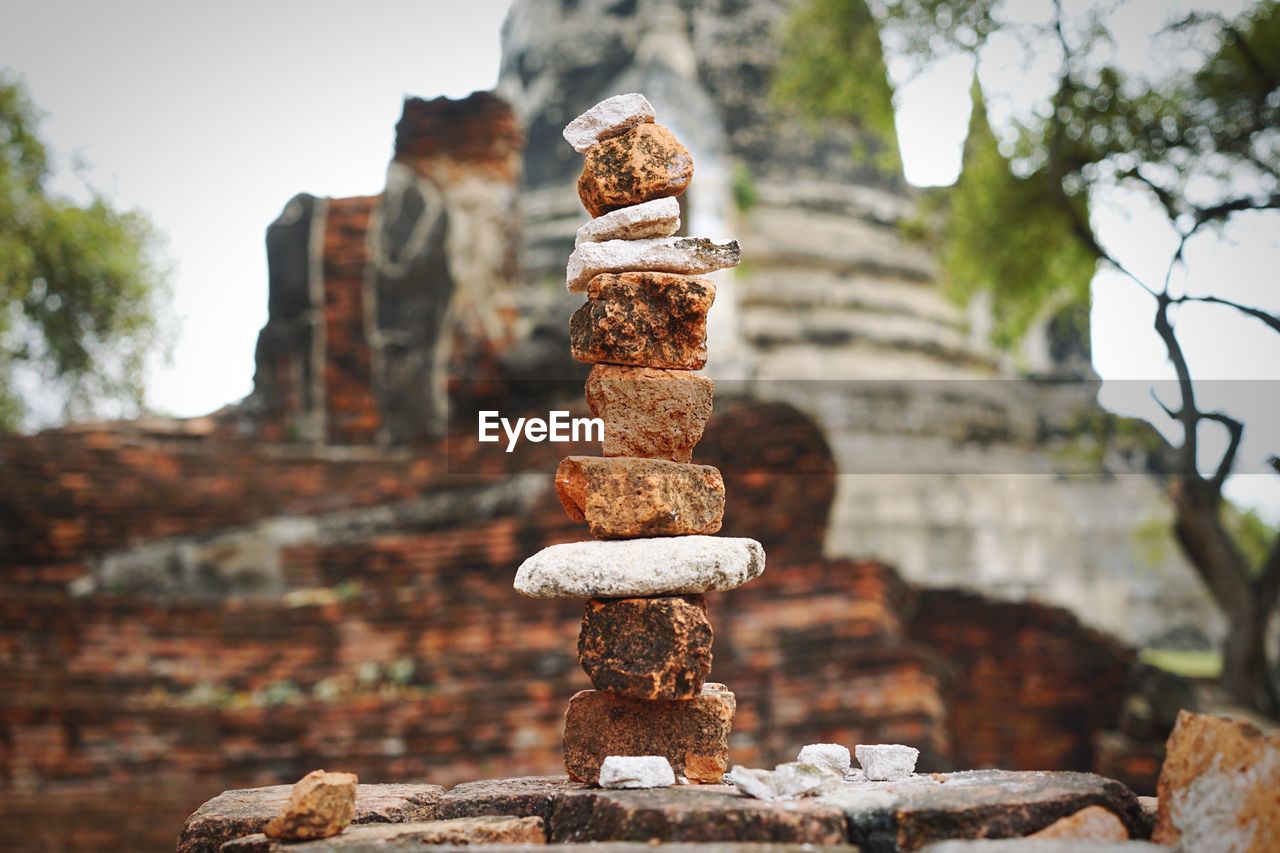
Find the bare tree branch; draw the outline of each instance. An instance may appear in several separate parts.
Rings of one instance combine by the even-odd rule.
[[[1219,493],[1231,471],[1241,442],[1244,427],[1242,422],[1220,411],[1198,413],[1199,418],[1223,424],[1227,428],[1229,435],[1229,443],[1209,484]]]
[[[1180,410],[1176,416],[1183,426],[1184,439],[1181,449],[1181,459],[1183,474],[1189,485],[1201,481],[1196,464],[1198,415],[1195,405],[1194,391],[1187,361],[1168,318],[1168,311],[1171,301],[1167,293],[1157,295],[1157,309],[1154,327],[1164,343],[1170,360],[1174,366],[1182,401]]]
[[[1240,304],[1233,301],[1214,296],[1193,296],[1185,295],[1170,300],[1175,303],[1190,302],[1198,302],[1222,305],[1229,307],[1261,321],[1267,325],[1274,331],[1280,334],[1280,315],[1272,314],[1260,309]]]
[[[1280,209],[1280,194],[1272,194],[1264,197],[1244,196],[1226,200],[1217,204],[1195,210],[1195,221],[1187,236],[1203,225],[1223,220],[1233,213],[1247,211],[1256,211]]]

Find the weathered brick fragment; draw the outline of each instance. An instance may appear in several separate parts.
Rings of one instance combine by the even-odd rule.
[[[679,196],[689,185],[694,171],[693,161],[688,151],[666,127],[653,123],[643,123],[620,135],[603,140],[586,150],[583,170],[577,184],[581,202],[594,218],[616,209],[663,197]]]
[[[569,776],[577,781],[594,782],[605,758],[611,755],[661,755],[666,757],[678,775],[684,775],[691,783],[718,784],[728,767],[728,740],[736,707],[735,695],[722,684],[706,683],[700,695],[690,700],[641,700],[593,690],[578,692],[571,700],[565,716],[564,761]]]
[[[578,658],[596,689],[640,699],[691,699],[698,695],[711,668],[713,632],[708,618],[705,597],[698,595],[672,597],[609,599],[592,599],[586,605],[578,645]]]
[[[598,364],[592,368],[586,383],[586,398],[593,414],[604,421],[603,452],[605,456],[630,456],[667,459],[678,462],[688,462],[712,412],[714,389],[714,381],[704,376],[686,371]]]
[[[628,272],[619,274],[605,273],[594,277],[588,286],[588,301],[573,314],[570,321],[571,353],[577,361],[687,370],[699,370],[706,364],[706,319],[715,297],[715,285],[708,280],[669,273],[645,272]]]
[[[563,459],[556,472],[557,494],[568,516],[576,521],[587,521],[592,537],[605,539],[714,534],[721,528],[725,497],[723,479],[714,467],[631,457],[596,457],[574,456]]]
[[[338,834],[349,825],[354,817],[357,786],[357,776],[351,773],[316,770],[308,774],[295,784],[282,811],[264,826],[263,833],[270,838],[297,841],[325,838]]]

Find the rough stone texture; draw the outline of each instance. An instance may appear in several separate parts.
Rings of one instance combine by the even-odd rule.
[[[517,591],[532,598],[617,598],[705,593],[733,589],[759,576],[765,569],[765,553],[758,542],[745,538],[691,536],[632,540],[575,542],[549,546],[525,560],[517,571],[514,586]]]
[[[816,796],[841,784],[842,776],[832,769],[802,762],[789,762],[777,766],[773,771],[735,766],[730,775],[731,782],[744,794],[757,799],[773,801],[786,801]]]
[[[1229,850],[1253,853],[1274,850],[1280,831],[1280,733],[1266,734],[1246,721],[1182,711],[1167,742],[1165,762],[1158,783],[1158,817],[1152,841],[1189,850]]]
[[[1118,817],[1104,807],[1098,806],[1090,806],[1074,814],[1060,819],[1047,827],[1029,836],[1032,839],[1073,839],[1103,841],[1127,841],[1130,837],[1128,830]]]
[[[596,689],[640,699],[690,699],[698,695],[711,669],[713,633],[704,596],[609,599],[592,599],[586,604],[578,645],[578,659]]]
[[[592,279],[603,273],[638,272],[662,272],[690,275],[700,275],[735,266],[740,262],[741,252],[737,241],[720,243],[701,237],[683,237],[674,236],[659,239],[613,240],[602,242],[585,242],[575,247],[566,265],[566,286],[570,292],[587,292]]]
[[[646,789],[668,787],[676,783],[675,775],[668,760],[661,756],[609,756],[603,761],[598,782],[599,787],[613,789]]]
[[[639,124],[653,122],[655,118],[654,109],[645,96],[638,93],[628,93],[613,96],[598,103],[568,123],[562,132],[563,137],[578,153],[584,153],[601,140],[624,133]]]
[[[256,788],[228,790],[201,805],[185,822],[178,841],[177,853],[214,853],[224,841],[258,832],[285,807],[293,788],[290,784]],[[356,788],[355,808],[352,822],[356,824],[417,822],[435,819],[438,802],[444,793],[442,786],[423,784],[358,784]]]
[[[593,690],[580,692],[572,697],[565,715],[564,762],[569,776],[577,781],[592,782],[598,780],[601,765],[606,757],[616,755],[664,755],[676,773],[695,783],[719,783],[728,767],[728,741],[736,706],[734,694],[721,684],[707,683],[698,697],[686,701],[638,700]]]
[[[571,456],[560,462],[555,477],[557,494],[568,516],[575,521],[586,521],[593,536],[602,539],[697,535],[715,534],[721,528],[724,509],[724,483],[719,471],[715,467],[632,457],[599,457]]]
[[[796,761],[826,768],[843,776],[851,772],[852,763],[849,749],[841,744],[822,743],[805,745],[797,756]]]
[[[575,247],[583,243],[596,243],[617,240],[633,240],[663,238],[676,234],[681,224],[679,201],[674,198],[661,198],[613,211],[590,221],[579,228],[575,237]]]
[[[630,456],[666,459],[677,462],[688,462],[712,413],[715,382],[707,377],[686,371],[598,364],[593,366],[586,382],[586,400],[593,414],[604,422],[604,439],[602,449],[605,456]]]
[[[1141,808],[1132,792],[1122,784],[1088,773],[981,770],[918,776],[898,783],[849,782],[819,798],[819,802],[842,807],[849,822],[851,842],[862,846],[869,853],[898,850],[914,850],[934,841],[959,838],[1020,838],[1094,804],[1114,812],[1134,836],[1143,824]]]
[[[281,853],[292,850],[301,850],[307,853],[328,853],[332,851],[352,852],[390,848],[417,848],[423,845],[455,845],[502,844],[545,845],[546,838],[543,820],[538,817],[507,817],[485,816],[426,822],[352,827],[338,836],[308,843],[303,847],[277,841],[261,833],[236,839],[220,847],[220,853]]]
[[[641,841],[682,842],[785,842],[824,845],[839,845],[847,838],[841,810],[809,802],[799,803],[773,803],[742,797],[731,786],[686,786],[644,791],[612,791],[584,790],[559,796],[549,825],[551,842]]]
[[[589,300],[574,312],[569,323],[571,354],[577,361],[687,370],[697,370],[704,366],[707,358],[706,339],[707,316],[715,297],[715,286],[708,280],[655,272],[630,272],[619,274],[601,274],[592,279],[589,289]]]
[[[952,840],[929,845],[921,849],[923,853],[1172,853],[1171,848],[1142,841],[1114,842],[1095,842],[1083,844],[1078,840],[1061,840],[1020,838],[1016,839],[982,840]]]
[[[666,127],[652,123],[641,123],[622,134],[602,140],[585,152],[585,161],[577,185],[580,200],[591,216],[597,217],[620,208],[659,198],[678,196],[690,185],[694,169],[693,159],[687,150]]]
[[[315,770],[305,776],[295,784],[282,811],[263,827],[263,833],[272,838],[292,841],[325,838],[339,833],[349,825],[354,817],[357,782],[356,774]]]
[[[440,819],[493,815],[524,817],[534,816],[549,820],[556,799],[561,793],[582,789],[583,783],[573,781],[562,775],[481,780],[463,783],[452,788],[439,799],[437,814]]]
[[[856,745],[855,752],[858,760],[869,781],[899,781],[909,778],[913,773],[920,751],[913,747],[894,744],[876,744],[874,745]]]
[[[1159,801],[1157,797],[1151,796],[1139,796],[1138,799],[1146,823],[1142,832],[1138,833],[1138,837],[1145,838],[1149,838],[1154,830],[1158,818],[1159,806]]]

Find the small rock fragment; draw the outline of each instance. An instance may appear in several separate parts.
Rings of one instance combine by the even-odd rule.
[[[757,799],[786,801],[819,795],[841,782],[841,775],[832,770],[803,762],[792,762],[778,765],[773,771],[735,766],[732,770],[730,776],[734,785],[745,794]]]
[[[586,521],[592,536],[604,539],[711,534],[720,530],[724,508],[724,483],[719,471],[715,467],[632,457],[600,457],[572,456],[563,460],[558,467],[555,480],[558,497],[567,514],[575,521]]]
[[[1029,839],[1074,839],[1100,841],[1128,841],[1129,834],[1123,822],[1112,812],[1101,806],[1089,806],[1069,816],[1062,818],[1045,828],[1028,836]]]
[[[682,701],[640,700],[592,690],[582,691],[573,696],[565,715],[564,762],[569,776],[576,781],[593,782],[599,779],[602,764],[608,756],[641,756],[662,755],[668,760],[674,772],[684,775],[693,783],[718,784],[727,768],[728,739],[736,706],[734,694],[721,684],[706,683],[697,698]]]
[[[283,811],[263,827],[263,833],[270,838],[289,840],[304,840],[330,837],[339,833],[350,824],[354,816],[357,779],[356,774],[315,770],[303,777],[294,787]]]
[[[698,370],[707,363],[706,320],[715,296],[715,286],[709,280],[664,273],[628,272],[620,275],[602,274],[591,281],[588,300],[570,318],[571,354],[577,361],[687,370]]]
[[[629,93],[614,96],[600,102],[570,122],[561,133],[577,152],[583,153],[603,139],[623,133],[639,124],[654,122],[656,112],[643,94]]]
[[[737,241],[720,243],[701,237],[671,237],[664,238],[586,242],[579,244],[570,256],[566,269],[566,286],[570,292],[585,292],[594,277],[604,273],[635,272],[663,272],[697,276],[735,266],[740,262],[741,251]]]
[[[616,210],[588,222],[578,229],[575,240],[575,246],[585,243],[596,243],[617,240],[633,240],[663,238],[676,234],[681,225],[679,203],[674,197],[668,197],[654,200]]]
[[[850,773],[852,763],[849,749],[843,745],[826,743],[806,745],[802,748],[796,760],[801,763],[805,763],[827,769],[844,776]]]
[[[676,783],[675,775],[669,762],[664,756],[607,756],[602,764],[598,783],[601,787],[608,788],[640,789],[669,787]]]
[[[586,400],[593,414],[604,422],[604,439],[602,449],[605,456],[629,456],[666,459],[677,462],[688,462],[712,413],[715,383],[707,377],[687,371],[595,364],[586,381]]]
[[[878,744],[876,745],[859,745],[855,747],[856,757],[864,770],[869,781],[898,781],[909,778],[912,774],[919,754],[919,750],[909,746],[893,744]]]
[[[587,602],[578,643],[578,659],[596,688],[639,699],[691,699],[699,694],[711,668],[713,633],[703,595],[670,597],[611,599],[593,599]]]
[[[517,571],[514,586],[518,592],[532,598],[618,598],[702,593],[734,589],[760,575],[765,569],[765,555],[761,544],[751,539],[730,537],[688,536],[612,541],[589,541],[552,545],[525,560]]]
[[[691,155],[666,127],[651,123],[642,123],[617,136],[604,139],[586,151],[583,169],[577,183],[579,198],[593,218],[614,210],[659,198],[677,196],[688,187],[693,175],[694,167]]]
[[[1158,817],[1152,841],[1185,850],[1212,850],[1257,851],[1271,850],[1280,833],[1280,733],[1266,734],[1246,721],[1181,711],[1166,744],[1166,756],[1158,781]]]

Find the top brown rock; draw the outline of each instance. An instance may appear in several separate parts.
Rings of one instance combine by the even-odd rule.
[[[340,832],[350,824],[354,816],[357,785],[357,776],[351,773],[316,770],[308,774],[296,783],[282,812],[264,826],[263,832],[267,837],[288,840],[304,840],[330,837]]]
[[[691,155],[665,126],[645,122],[620,135],[602,141],[586,150],[584,167],[578,182],[578,192],[584,206],[593,218],[614,210],[659,198],[678,196],[690,185],[694,169]]]

